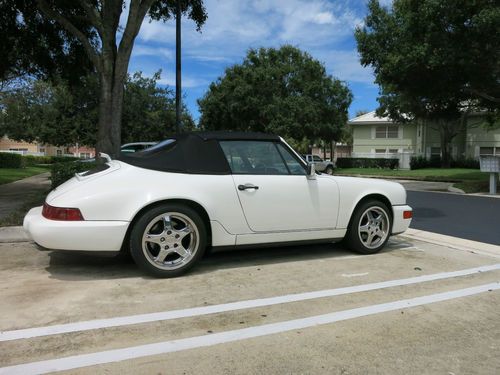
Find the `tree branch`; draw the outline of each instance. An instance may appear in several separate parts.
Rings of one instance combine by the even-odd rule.
[[[471,94],[475,95],[492,102],[496,103],[500,103],[500,98],[497,98],[490,95],[484,92],[480,91],[476,89],[466,88],[466,91],[470,92]]]
[[[36,0],[38,5],[39,9],[49,17],[57,22],[80,41],[84,47],[90,59],[98,71],[102,69],[101,62],[99,54],[92,45],[89,40],[84,33],[75,26],[65,17],[58,12],[52,9],[45,0]]]
[[[118,47],[117,64],[119,68],[123,68],[125,62],[128,62],[133,46],[136,37],[139,31],[147,12],[155,0],[131,0],[127,23]],[[127,72],[117,71],[117,74],[123,74]]]
[[[86,0],[78,0],[79,4],[83,7],[87,14],[88,18],[90,22],[97,30],[102,40],[103,28],[102,21],[99,13],[94,6],[93,6]]]

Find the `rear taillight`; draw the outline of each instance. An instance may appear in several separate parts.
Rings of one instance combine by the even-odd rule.
[[[408,210],[409,211],[403,211],[403,219],[408,219],[412,218],[412,211]]]
[[[79,209],[77,208],[67,208],[55,207],[48,205],[46,202],[43,207],[42,213],[43,217],[51,220],[70,221],[83,221],[84,219]]]

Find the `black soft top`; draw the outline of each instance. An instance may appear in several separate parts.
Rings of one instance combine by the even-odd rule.
[[[171,137],[161,142],[154,146],[139,152],[121,155],[118,160],[137,167],[167,172],[171,172],[197,174],[231,174],[230,167],[218,142],[220,140],[248,140],[273,141],[277,142],[281,139],[277,136],[262,133],[242,132],[236,132],[208,131],[206,132],[192,132],[179,134]]]

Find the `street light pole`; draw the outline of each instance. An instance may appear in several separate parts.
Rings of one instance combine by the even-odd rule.
[[[177,0],[176,3],[176,133],[180,133],[181,123],[182,94],[181,85],[181,3],[180,5],[181,0]]]

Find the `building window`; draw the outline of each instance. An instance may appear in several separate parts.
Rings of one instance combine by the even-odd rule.
[[[390,154],[396,154],[398,153],[398,149],[389,149],[388,152]]]
[[[399,133],[398,130],[398,126],[396,125],[385,125],[383,126],[377,126],[375,130],[375,138],[389,139],[393,139],[398,138]]]
[[[89,159],[91,157],[90,154],[91,153],[85,152],[81,152],[80,154],[80,158],[87,159]]]
[[[28,149],[26,148],[9,148],[9,151],[24,152],[22,153],[27,152],[28,152]]]
[[[384,154],[386,153],[386,149],[375,149],[375,153],[378,154]]]
[[[441,154],[441,148],[439,147],[431,147],[431,156],[440,156]]]
[[[480,147],[479,155],[482,156],[489,156],[500,155],[500,148],[490,147]]]
[[[45,153],[45,148],[40,148],[39,151],[41,153]]]
[[[58,156],[62,156],[62,150],[58,149],[57,151],[56,149],[56,155]]]

